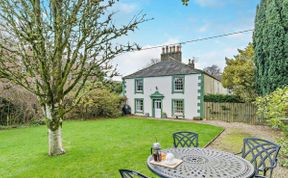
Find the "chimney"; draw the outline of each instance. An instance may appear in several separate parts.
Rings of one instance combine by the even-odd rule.
[[[189,59],[188,61],[188,65],[194,69],[195,69],[195,60],[193,59],[194,60]]]
[[[181,46],[179,45],[175,45],[171,46],[167,46],[162,48],[161,61],[174,60],[180,62],[182,62],[182,57]]]

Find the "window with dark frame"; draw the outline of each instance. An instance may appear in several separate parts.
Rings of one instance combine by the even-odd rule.
[[[177,76],[173,78],[173,91],[176,92],[183,92],[184,90],[184,77],[182,76],[177,77],[179,76]]]
[[[143,113],[144,111],[144,100],[142,99],[135,99],[135,112],[138,113]]]
[[[136,93],[143,93],[143,79],[136,79],[135,82],[136,82],[135,85],[135,89]]]
[[[184,100],[172,100],[172,111],[173,115],[184,115]]]

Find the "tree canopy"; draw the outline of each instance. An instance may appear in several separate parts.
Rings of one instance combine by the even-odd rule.
[[[189,0],[182,0],[183,5],[186,5],[187,6],[189,2]]]
[[[243,50],[238,49],[238,54],[232,58],[226,58],[226,66],[224,69],[223,75],[222,76],[222,80],[223,86],[232,89],[233,93],[239,96],[245,101],[254,101],[257,95],[256,96],[255,85],[255,67],[253,61],[254,52],[252,44],[251,43]]]
[[[253,41],[255,52],[255,58],[254,58],[256,69],[256,82],[257,92],[261,95],[265,95],[273,91],[279,87],[283,87],[288,84],[288,77],[287,73],[288,69],[288,0],[262,0],[260,4],[257,8],[256,20],[255,21],[255,30],[254,34]]]
[[[105,75],[113,73],[113,68],[109,62],[117,55],[130,50],[138,48],[137,44],[121,44],[118,39],[137,29],[138,24],[144,22],[145,18],[143,14],[139,14],[135,16],[125,25],[119,26],[114,23],[114,13],[110,9],[118,0],[101,1],[97,0],[20,0],[0,0],[0,77],[8,80],[22,87],[36,95],[47,119],[47,123],[49,134],[49,155],[54,155],[63,154],[61,127],[64,114],[70,110],[63,102],[66,96],[73,90],[75,90],[75,103],[81,99],[80,93],[87,81],[101,81]]]

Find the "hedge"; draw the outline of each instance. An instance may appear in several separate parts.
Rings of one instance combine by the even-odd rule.
[[[211,102],[226,103],[224,102],[233,103],[243,103],[243,100],[238,96],[234,95],[230,95],[214,94],[209,94],[204,96],[204,102]]]

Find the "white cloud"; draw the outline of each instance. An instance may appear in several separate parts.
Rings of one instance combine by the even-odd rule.
[[[118,80],[125,76],[129,74],[131,74],[141,69],[147,65],[150,61],[150,59],[155,58],[159,58],[160,56],[161,50],[160,48],[157,48],[149,50],[137,51],[133,52],[125,53],[115,58],[112,62],[115,65],[117,65],[118,71],[120,73],[121,77],[114,78],[116,79],[114,80]],[[149,45],[145,45],[147,46],[143,46],[143,48],[152,47]]]
[[[212,50],[208,52],[202,53],[204,52],[199,51],[195,54],[197,57],[196,63],[196,67],[202,69],[205,67],[210,66],[214,64],[218,65],[222,70],[224,69],[225,65],[225,57],[233,57],[236,53],[237,55],[237,47],[229,47],[225,48],[220,51],[216,50]]]
[[[204,24],[206,25],[203,25],[197,29],[198,32],[203,33],[208,31],[209,29],[209,24]]]
[[[224,5],[222,4],[224,3],[219,0],[194,0],[196,4],[197,4],[203,7],[218,7]]]
[[[120,78],[133,73],[145,67],[149,64],[151,59],[155,59],[156,58],[160,59],[161,52],[162,48],[153,48],[155,49],[151,49],[145,50],[126,53],[125,53],[115,58],[112,62],[112,64],[116,66],[117,65],[118,72],[120,73],[121,77],[117,77],[113,78],[116,80],[120,80],[122,79]],[[163,45],[171,44],[180,42],[176,38],[172,38],[159,45]],[[154,46],[155,45],[146,45],[141,47],[143,48],[148,48]],[[156,45],[155,46],[159,46],[157,45]]]
[[[120,7],[118,7],[121,13],[122,12],[128,14],[136,11],[138,8],[136,4],[124,3],[119,3],[118,6]]]
[[[245,33],[237,34],[226,37],[227,39],[238,40],[252,41],[252,34],[254,33],[250,32],[249,33]]]

